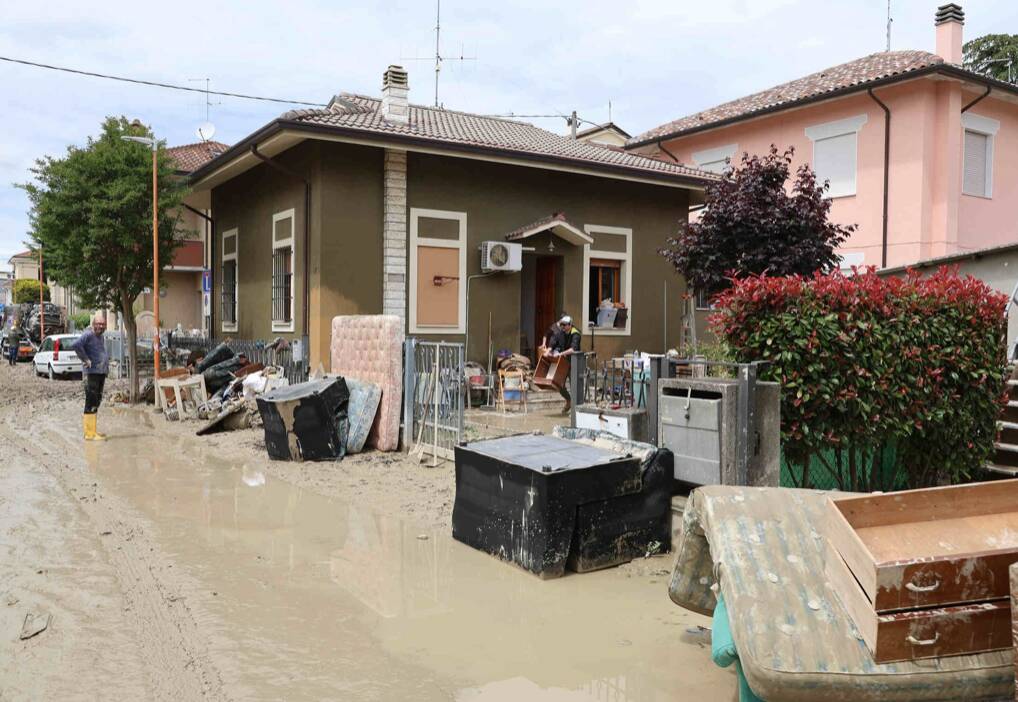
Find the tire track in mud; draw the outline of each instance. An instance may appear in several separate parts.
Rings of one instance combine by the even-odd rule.
[[[19,368],[8,376],[23,392],[12,393],[12,383],[8,382],[0,407],[0,436],[7,446],[16,449],[30,465],[51,474],[68,497],[77,504],[100,535],[103,549],[119,583],[140,655],[146,662],[146,671],[154,699],[166,700],[228,700],[221,676],[211,658],[207,642],[185,593],[196,591],[183,574],[174,570],[172,562],[159,551],[144,529],[144,520],[124,501],[104,491],[86,465],[85,452],[96,447],[56,430],[55,426],[66,425],[71,412],[71,400],[80,390],[80,386],[43,388],[27,374],[22,382]],[[116,697],[116,690],[83,692],[103,699]],[[46,426],[41,432],[33,427]]]

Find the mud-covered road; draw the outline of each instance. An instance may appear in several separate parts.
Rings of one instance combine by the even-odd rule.
[[[13,369],[0,365],[0,700],[453,700],[468,702],[513,700],[651,702],[681,699],[731,702],[735,676],[712,665],[707,644],[687,630],[709,622],[674,606],[666,595],[671,556],[648,559],[628,567],[545,582],[451,540],[448,519],[452,470],[421,468],[393,456],[365,456],[335,464],[282,464],[266,461],[254,430],[204,439],[193,436],[194,425],[171,424],[146,409],[102,409],[100,424],[111,440],[86,444],[80,438],[80,382],[35,379],[26,365]],[[38,623],[49,620],[47,629],[22,640]]]

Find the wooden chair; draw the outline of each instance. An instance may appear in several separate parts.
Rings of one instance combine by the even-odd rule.
[[[524,414],[527,412],[527,391],[528,387],[526,373],[520,370],[499,370],[498,375],[498,389],[496,400],[505,414],[507,402],[516,402]],[[507,398],[506,392],[516,395],[511,399]]]

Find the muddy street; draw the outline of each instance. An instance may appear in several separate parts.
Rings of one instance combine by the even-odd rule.
[[[149,410],[104,407],[99,416],[110,441],[85,444],[80,437],[80,383],[34,379],[27,367],[0,368],[0,627],[0,699],[351,700],[600,700],[650,702],[679,699],[731,702],[735,675],[711,664],[709,646],[686,631],[710,621],[675,607],[666,596],[671,555],[591,574],[544,581],[451,540],[448,517],[453,489],[451,467],[423,468],[395,456],[361,456],[336,464],[281,464],[267,461],[255,430],[201,439],[193,436],[195,424],[171,424]],[[23,641],[20,637],[27,616],[48,617],[49,627]]]

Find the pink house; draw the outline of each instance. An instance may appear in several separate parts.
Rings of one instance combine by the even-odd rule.
[[[656,127],[629,140],[625,148],[717,172],[746,152],[764,154],[773,142],[780,149],[795,146],[795,164],[810,163],[821,180],[829,180],[833,220],[859,227],[842,249],[843,265],[894,266],[1018,241],[1018,157],[1018,87],[961,68],[964,14],[958,4],[940,6],[935,15],[936,53],[917,50],[883,52],[860,58]]]

